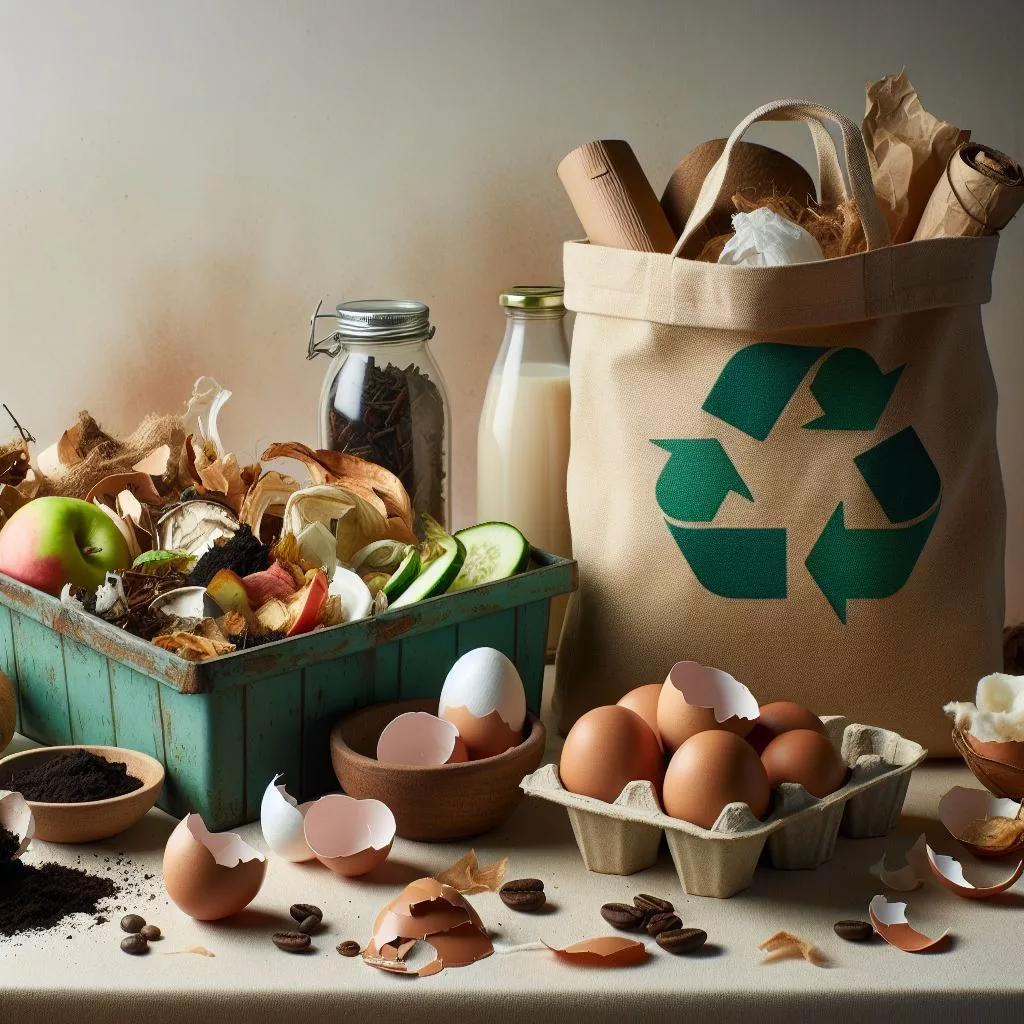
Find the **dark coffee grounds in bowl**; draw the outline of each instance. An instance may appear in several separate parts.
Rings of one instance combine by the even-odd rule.
[[[49,803],[79,803],[107,799],[132,792],[142,787],[142,781],[130,775],[124,762],[111,762],[87,750],[79,749],[64,752],[37,766],[12,774],[8,788],[18,791],[26,800]]]
[[[0,935],[13,936],[26,931],[51,928],[71,914],[81,913],[96,914],[99,902],[117,893],[117,886],[110,879],[92,875],[82,870],[49,863],[38,866],[27,865],[11,858],[19,843],[15,836],[0,825]]]

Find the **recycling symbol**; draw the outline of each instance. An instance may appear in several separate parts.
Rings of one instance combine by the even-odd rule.
[[[841,500],[823,526],[803,565],[844,624],[849,600],[883,599],[894,595],[909,579],[939,514],[941,483],[937,469],[913,427],[906,427],[855,455],[853,462],[892,526],[879,529],[849,528]],[[756,500],[719,439],[704,437],[691,439],[650,439],[670,455],[657,481],[655,495],[671,535],[702,587],[719,596],[744,599],[783,599],[787,597],[787,530],[783,528],[736,528],[711,526],[730,490],[752,503]],[[905,367],[884,373],[869,353],[855,348],[808,347],[758,341],[731,356],[703,403],[702,410],[759,442],[763,443],[813,367],[821,361],[811,380],[810,389],[823,414],[803,425],[803,430],[874,431]]]

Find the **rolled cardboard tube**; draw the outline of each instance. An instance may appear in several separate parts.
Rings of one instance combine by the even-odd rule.
[[[946,171],[935,186],[913,236],[914,240],[944,237],[969,236],[973,237],[994,234],[1006,226],[1024,202],[1024,170],[1019,163],[999,151],[974,143],[967,143],[955,151],[947,164]]]
[[[673,249],[676,239],[657,197],[630,146],[623,140],[600,140],[578,147],[566,156],[558,166],[557,172],[590,243],[603,246],[640,251],[668,253]]]

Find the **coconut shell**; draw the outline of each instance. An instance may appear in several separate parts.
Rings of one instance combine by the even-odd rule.
[[[702,229],[701,242],[731,231],[731,217],[735,210],[731,197],[739,191],[758,197],[772,194],[789,195],[801,203],[816,200],[817,193],[812,178],[799,163],[777,150],[741,140],[734,148],[729,170],[720,195]],[[699,145],[684,156],[671,176],[662,196],[661,205],[675,235],[681,233],[695,205],[705,178],[725,148],[726,139],[713,139]]]

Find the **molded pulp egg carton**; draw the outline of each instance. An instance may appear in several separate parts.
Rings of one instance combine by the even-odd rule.
[[[846,785],[821,800],[812,796],[800,785],[785,783],[775,791],[772,813],[765,821],[758,820],[744,802],[726,806],[711,830],[666,815],[660,808],[653,785],[646,781],[631,781],[613,804],[564,790],[555,764],[548,764],[523,779],[521,787],[526,794],[566,806],[585,866],[593,872],[626,875],[648,868],[656,862],[663,832],[685,893],[726,899],[750,885],[764,849],[772,866],[783,869],[814,869],[832,858],[838,834],[853,838],[883,837],[895,827],[901,812],[912,770],[926,758],[926,749],[886,729],[852,723],[839,716],[822,716],[828,736],[852,771]]]

